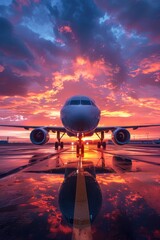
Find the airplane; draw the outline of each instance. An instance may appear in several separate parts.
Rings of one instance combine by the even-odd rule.
[[[23,128],[27,130],[33,129],[30,134],[30,139],[32,143],[38,145],[42,145],[48,142],[49,138],[49,130],[57,134],[57,140],[55,143],[55,150],[58,150],[59,146],[62,150],[64,145],[61,139],[66,134],[71,137],[77,137],[78,141],[76,146],[76,150],[77,154],[84,153],[84,146],[82,138],[86,136],[91,136],[95,133],[98,137],[99,141],[96,147],[106,149],[106,143],[104,140],[104,134],[110,131],[112,132],[112,141],[115,143],[113,144],[122,145],[126,144],[130,142],[130,132],[126,129],[131,129],[135,130],[139,128],[152,127],[160,126],[160,124],[139,125],[135,125],[129,126],[130,125],[122,126],[108,126],[102,127],[98,126],[100,119],[100,110],[93,99],[87,96],[79,95],[69,97],[66,101],[60,112],[60,116],[63,126],[64,127],[50,126],[37,126],[15,125],[0,125],[2,127],[10,127]]]

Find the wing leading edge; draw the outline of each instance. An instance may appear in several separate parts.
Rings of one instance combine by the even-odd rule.
[[[94,132],[96,133],[97,132],[102,132],[102,131],[106,132],[113,131],[118,128],[132,129],[135,130],[139,128],[154,127],[159,126],[160,128],[160,124],[150,124],[148,125],[135,125],[127,126],[129,125],[123,126],[114,126],[104,127],[106,126],[102,127],[104,126],[100,127],[97,127]]]
[[[26,130],[40,128],[42,128],[48,131],[57,132],[57,131],[62,132],[64,132],[65,134],[66,130],[64,127],[59,127],[45,126],[35,126],[21,125],[0,125],[0,127],[9,127],[18,128],[22,128]]]

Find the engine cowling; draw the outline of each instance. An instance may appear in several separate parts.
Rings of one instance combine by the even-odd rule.
[[[49,138],[49,134],[48,133],[45,129],[41,128],[37,128],[33,130],[30,134],[30,139],[33,144],[38,145],[42,145],[48,142]]]
[[[130,139],[130,135],[129,131],[123,128],[118,128],[112,132],[112,140],[115,144],[119,145],[123,145],[129,143]]]

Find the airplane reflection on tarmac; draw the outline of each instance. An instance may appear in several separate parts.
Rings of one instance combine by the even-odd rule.
[[[132,170],[132,160],[128,158],[118,156],[114,155],[116,156],[113,156],[112,160],[113,168],[114,168],[116,172],[131,172]]]
[[[31,239],[71,239],[75,240],[110,239],[125,239],[129,240],[136,239],[158,239],[157,236],[160,237],[159,225],[160,219],[157,210],[159,209],[158,194],[159,186],[154,174],[154,183],[152,187],[151,175],[142,171],[147,167],[145,162],[135,162],[133,157],[113,155],[107,153],[101,149],[101,151],[94,151],[94,149],[89,152],[86,159],[81,156],[74,161],[71,160],[73,156],[71,150],[47,155],[42,152],[27,156],[24,167],[19,166],[15,175],[1,179],[1,195],[0,199],[1,203],[0,210],[0,232],[3,239],[7,239],[10,233],[14,235],[13,240],[18,239],[22,239],[26,240]],[[21,232],[18,228],[21,221]],[[151,163],[148,167],[149,171],[152,166]],[[154,164],[153,169],[158,168]],[[12,220],[12,226],[9,224]],[[142,174],[145,176],[143,180]],[[152,200],[150,196],[154,196]],[[141,169],[142,172],[136,169]]]
[[[93,222],[99,211],[101,206],[102,200],[102,194],[99,185],[94,176],[94,173],[92,174],[88,171],[85,169],[87,168],[92,171],[92,164],[90,168],[90,166],[84,166],[69,174],[65,179],[61,186],[59,193],[59,205],[62,213],[65,218],[69,224],[76,226],[74,227],[82,228],[89,225],[89,224]],[[83,165],[88,165],[88,163],[83,163]]]
[[[89,161],[83,161],[83,159],[80,155],[78,161],[68,162],[65,166],[59,155],[56,159],[56,168],[43,171],[44,170],[38,171],[29,171],[27,172],[42,173],[48,173],[52,174],[57,173],[64,173],[64,180],[60,188],[59,193],[58,204],[59,202],[59,207],[63,216],[69,225],[73,227],[73,239],[84,239],[84,235],[87,235],[87,239],[91,239],[91,225],[95,219],[101,207],[102,201],[102,195],[100,187],[96,179],[96,170],[93,164],[93,162]],[[32,160],[35,158],[33,156]]]
[[[56,174],[64,173],[64,180],[59,190],[59,195],[58,199],[59,207],[64,218],[67,221],[68,225],[73,227],[73,239],[83,239],[84,235],[88,235],[87,239],[91,239],[91,225],[95,219],[99,212],[102,204],[102,193],[99,185],[96,179],[96,174],[107,173],[114,173],[114,170],[110,168],[105,166],[105,160],[103,150],[101,152],[101,156],[98,160],[95,167],[92,161],[83,161],[83,157],[79,154],[79,160],[75,161],[69,162],[65,165],[59,155],[57,156],[56,161],[56,167],[52,169],[47,170],[35,171],[29,171],[27,172]],[[117,156],[113,156],[112,160],[114,165],[116,169],[123,169],[123,171],[131,171],[132,165],[132,160],[128,159]],[[35,156],[33,156],[30,161],[31,162],[35,160]]]

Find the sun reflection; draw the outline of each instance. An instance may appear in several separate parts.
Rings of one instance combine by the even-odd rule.
[[[97,178],[98,182],[105,185],[109,185],[111,183],[122,183],[120,184],[125,183],[125,180],[121,177],[118,175],[114,174],[110,174],[109,176],[105,174],[102,175],[104,176],[97,176]]]
[[[134,201],[132,202],[139,200],[137,199],[142,199],[142,197],[137,193],[133,193],[135,194],[131,194],[127,196],[126,197],[126,201],[130,202]]]

